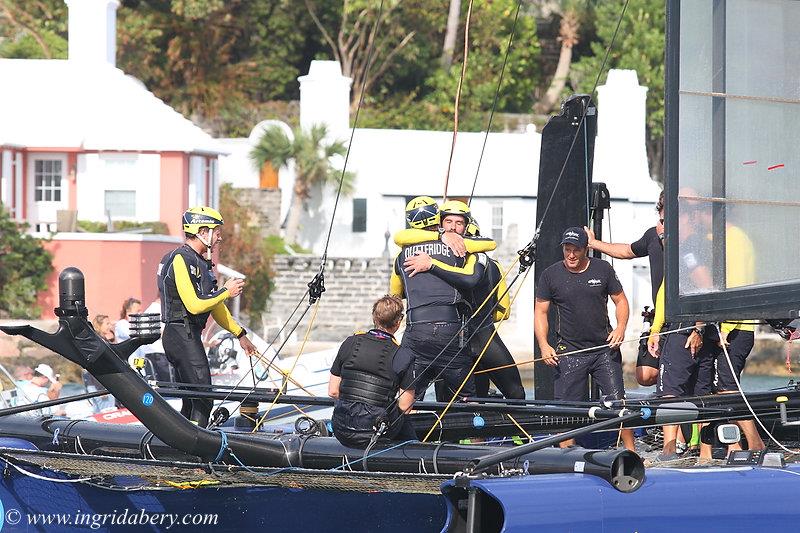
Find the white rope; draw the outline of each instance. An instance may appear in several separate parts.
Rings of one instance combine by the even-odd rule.
[[[722,348],[732,375],[737,386],[740,395],[755,420],[773,442],[780,448],[786,452],[793,455],[800,455],[800,451],[791,450],[779,442],[766,427],[755,412],[746,397],[744,393],[739,380],[733,367],[727,348],[726,343],[722,341],[723,337],[718,324],[715,324],[721,342],[720,343]]]
[[[21,468],[5,458],[1,458],[6,464],[12,467],[21,473],[25,475],[36,479],[53,482],[60,483],[75,483],[88,481],[92,479],[92,477],[88,477],[75,479],[63,479],[51,478],[44,476],[38,475]]]

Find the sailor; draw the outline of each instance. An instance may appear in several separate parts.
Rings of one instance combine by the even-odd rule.
[[[716,346],[712,346],[715,372],[714,387],[716,393],[739,393],[739,388],[737,384],[754,345],[755,324],[751,321],[731,321],[720,324],[721,338]],[[746,232],[741,228],[731,222],[731,217],[736,212],[729,207],[726,213],[726,265],[725,276],[727,289],[754,284],[756,280],[754,246]],[[735,421],[745,436],[749,449],[754,450],[764,449],[765,445],[753,419]],[[712,212],[707,209],[700,212],[708,239],[712,240]],[[729,450],[742,449],[740,444],[729,445]],[[721,348],[724,342],[725,349]]]
[[[478,252],[475,262],[483,273],[474,288],[467,293],[471,308],[475,311],[475,316],[470,318],[468,326],[471,352],[476,356],[483,354],[476,369],[488,369],[506,367],[491,372],[474,375],[477,397],[488,397],[490,379],[498,388],[504,397],[514,399],[525,399],[525,392],[519,371],[511,354],[495,330],[494,323],[507,319],[510,315],[510,298],[498,263],[482,252]],[[480,237],[479,227],[467,205],[459,201],[449,201],[442,205],[440,212],[443,216],[447,215],[462,216],[466,221],[466,226],[459,225],[453,233],[463,232],[468,243],[470,238]],[[462,288],[462,282],[474,273],[470,264],[457,271],[447,268],[437,260],[433,259],[428,264],[421,255],[413,258],[421,263],[420,269],[427,267],[430,272],[458,288]],[[437,399],[442,396],[437,386]]]
[[[474,360],[467,344],[466,322],[469,312],[469,304],[457,287],[431,273],[431,268],[452,269],[455,276],[462,278],[459,283],[465,291],[475,287],[483,273],[474,255],[459,258],[452,249],[441,241],[437,232],[441,220],[441,233],[453,232],[459,225],[465,227],[465,218],[460,214],[448,214],[441,218],[437,203],[431,197],[417,197],[406,205],[406,220],[412,228],[426,230],[430,237],[427,241],[404,246],[395,261],[390,283],[390,294],[405,297],[407,304],[407,325],[401,344],[401,350],[411,352],[415,358],[415,388],[418,398],[422,398],[431,381],[440,377],[446,383],[448,399],[458,394],[462,397],[475,396],[474,381],[469,372]],[[473,264],[472,275],[467,275],[455,270]],[[440,266],[431,267],[431,259],[439,260]]]
[[[702,322],[686,322],[670,323],[669,328],[676,330],[664,336],[663,344],[658,343],[658,335],[664,322],[664,282],[657,293],[656,314],[648,343],[651,353],[659,358],[659,375],[657,385],[657,395],[664,397],[686,397],[712,394],[714,374],[714,347],[720,342],[713,326],[706,327]],[[692,202],[686,202],[679,211],[678,222],[678,235],[679,275],[682,291],[692,293],[712,286],[707,239],[702,229],[701,208]],[[678,426],[663,426],[663,451],[658,457],[659,462],[677,459],[676,449]],[[700,459],[711,459],[711,447],[705,443],[700,445]],[[679,196],[695,196],[694,192],[687,189],[681,189]]]
[[[221,229],[223,219],[219,212],[209,207],[193,207],[184,212],[182,220],[186,243],[163,257],[159,265],[157,277],[161,303],[162,320],[165,324],[162,337],[165,355],[175,369],[178,381],[183,383],[211,385],[209,364],[202,342],[201,334],[210,314],[221,327],[237,336],[243,350],[249,355],[257,354],[257,349],[247,337],[245,328],[235,322],[224,302],[241,294],[245,282],[241,279],[230,279],[219,289],[212,268],[211,256],[213,248],[222,241]],[[207,426],[213,402],[205,399],[184,399],[181,412],[185,417],[202,427]]]
[[[557,400],[586,401],[589,394],[588,379],[590,375],[599,386],[603,394],[613,399],[624,399],[624,391],[619,344],[623,341],[629,314],[628,302],[618,278],[612,266],[604,260],[588,257],[588,235],[582,227],[571,227],[564,232],[561,242],[564,259],[542,271],[536,290],[534,315],[535,335],[545,364],[554,367],[554,395]],[[548,314],[551,304],[556,307],[559,319],[556,325],[556,346],[551,346],[548,339],[549,331]],[[606,303],[609,296],[616,307],[616,329],[611,327]],[[621,435],[627,449],[634,450],[633,433],[629,430],[622,430]],[[574,444],[574,439],[560,443],[562,447]],[[568,353],[578,350],[587,350],[576,354]]]
[[[607,243],[596,239],[593,231],[589,227],[585,228],[589,238],[589,248],[596,250],[611,257],[619,259],[631,259],[648,256],[649,260],[651,281],[652,301],[655,307],[657,294],[664,277],[664,250],[663,246],[664,228],[664,194],[662,190],[656,208],[658,220],[656,225],[646,230],[640,239],[632,243]],[[650,386],[657,383],[659,363],[658,359],[649,352],[646,340],[640,344],[636,368],[636,381],[643,386]],[[648,336],[649,332],[644,332],[644,336]]]
[[[332,420],[334,435],[345,447],[366,448],[383,421],[386,425],[381,436],[394,440],[416,440],[416,435],[410,422],[404,415],[414,403],[413,372],[413,355],[408,351],[399,351],[399,345],[394,336],[403,318],[403,303],[399,298],[387,295],[374,302],[372,311],[373,329],[350,336],[342,343],[330,371],[329,396],[336,399]]]

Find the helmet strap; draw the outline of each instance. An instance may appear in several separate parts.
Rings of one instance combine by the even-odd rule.
[[[209,227],[208,236],[208,241],[204,240],[202,236],[198,232],[197,237],[207,248],[206,255],[207,253],[207,259],[210,261],[212,257],[213,235],[214,229]]]

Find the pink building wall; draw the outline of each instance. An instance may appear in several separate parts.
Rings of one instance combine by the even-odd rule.
[[[175,237],[107,234],[58,234],[44,246],[54,255],[53,263],[54,270],[47,282],[49,289],[40,293],[38,302],[42,310],[42,319],[54,318],[53,310],[58,304],[58,276],[62,269],[71,266],[79,268],[84,274],[86,281],[86,296],[90,319],[97,314],[107,314],[114,320],[118,319],[122,301],[129,297],[140,298],[145,308],[157,298],[156,271],[161,258],[169,251],[177,247],[182,240]]]

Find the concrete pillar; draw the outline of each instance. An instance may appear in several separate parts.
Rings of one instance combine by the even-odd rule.
[[[646,147],[646,104],[647,88],[639,85],[636,71],[611,69],[608,74],[606,84],[598,87],[598,123],[595,153],[593,181],[606,183],[612,197],[655,202],[658,194],[658,188],[650,178]],[[632,183],[641,184],[632,191],[628,185]]]
[[[116,11],[119,5],[119,0],[65,0],[69,10],[68,21],[68,55],[70,60],[83,62],[107,64],[115,67],[116,43]]]
[[[313,60],[311,64],[307,75],[299,77],[300,87],[300,124],[305,130],[316,124],[326,124],[329,134],[329,139],[348,140],[350,93],[352,79],[342,75],[340,64],[336,61],[327,61]]]

